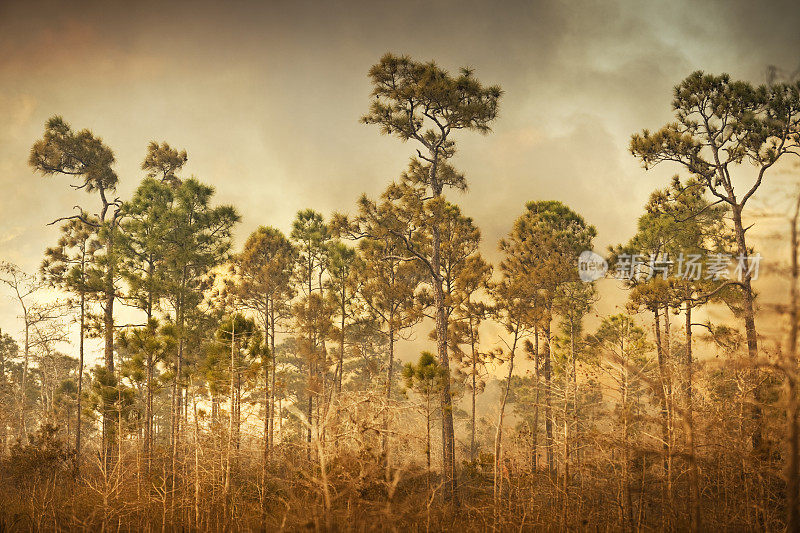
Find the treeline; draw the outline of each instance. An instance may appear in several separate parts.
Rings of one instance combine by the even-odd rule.
[[[451,164],[460,130],[487,134],[498,116],[501,88],[482,84],[468,68],[452,75],[435,64],[387,54],[369,71],[373,95],[363,122],[412,146],[411,163],[377,200],[362,195],[352,213],[325,217],[310,208],[297,213],[289,235],[262,225],[235,252],[231,237],[240,217],[234,206],[215,205],[213,187],[181,174],[189,156],[166,143],[149,143],[141,168],[145,176],[129,200],[118,199],[113,151],[90,130],[74,130],[61,117],[52,117],[31,150],[29,164],[40,175],[65,177],[99,204],[57,217],[61,235],[34,274],[0,263],[0,279],[18,306],[23,328],[19,337],[0,332],[0,528],[12,530],[347,529],[668,529],[798,529],[797,324],[797,213],[790,214],[791,289],[786,307],[790,333],[777,350],[766,350],[756,328],[757,255],[748,240],[747,204],[779,159],[799,153],[800,85],[758,86],[695,72],[674,89],[675,123],[632,136],[631,153],[647,167],[668,161],[686,173],[651,194],[631,241],[611,248],[608,265],[629,295],[626,308],[587,332],[585,323],[599,298],[595,272],[584,267],[597,230],[561,201],[528,201],[499,247],[500,259],[493,267],[480,253],[481,232],[448,194],[467,190],[467,178]],[[435,348],[403,366],[395,353],[412,336],[429,337]],[[725,323],[696,322],[706,305],[728,307]],[[100,364],[87,365],[86,340],[97,338],[104,348]],[[481,408],[487,385],[494,387],[490,406]],[[695,357],[699,343],[710,357]]]

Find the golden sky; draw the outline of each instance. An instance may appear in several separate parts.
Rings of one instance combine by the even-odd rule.
[[[503,86],[502,112],[490,135],[460,134],[455,165],[467,173],[471,191],[454,198],[483,230],[485,254],[494,257],[497,241],[530,199],[562,199],[598,228],[598,247],[629,239],[649,191],[666,183],[677,167],[645,172],[626,150],[631,132],[657,127],[670,120],[671,87],[695,69],[762,83],[769,63],[793,71],[800,62],[800,8],[796,2],[776,1],[762,8],[750,1],[729,1],[421,2],[163,2],[0,2],[0,257],[30,270],[37,268],[45,248],[55,242],[57,229],[45,225],[80,204],[92,210],[97,204],[93,196],[68,190],[68,179],[38,177],[26,166],[28,151],[49,116],[60,113],[76,129],[89,127],[116,152],[121,198],[127,198],[143,175],[138,168],[149,140],[166,141],[190,154],[186,172],[216,186],[219,202],[235,204],[244,218],[235,235],[239,244],[258,225],[273,225],[287,231],[296,210],[310,206],[326,214],[350,210],[361,192],[376,195],[403,170],[413,148],[357,122],[368,106],[367,69],[385,52],[408,54],[452,69],[471,65],[480,81]],[[4,293],[0,299],[0,328],[16,333],[15,309]]]

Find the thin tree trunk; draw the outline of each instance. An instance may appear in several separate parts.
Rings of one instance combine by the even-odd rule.
[[[110,375],[114,375],[114,328],[113,311],[115,298],[114,275],[114,230],[116,215],[112,220],[112,227],[108,229],[106,241],[106,269],[104,277],[105,305],[103,311],[104,349],[104,361],[106,369]],[[112,438],[112,426],[109,416],[108,408],[104,406],[103,421],[103,434],[106,460],[110,460],[113,443]],[[104,225],[105,220],[101,220]]]
[[[540,365],[539,338],[539,330],[537,326],[534,331],[534,379],[535,395],[533,421],[533,427],[531,431],[532,445],[532,454],[531,461],[533,473],[538,470],[538,440],[539,418],[540,384],[540,373],[539,369]]]
[[[517,330],[514,334],[514,339],[511,350],[509,354],[509,367],[507,376],[505,389],[501,401],[495,438],[494,455],[494,491],[495,519],[498,518],[499,509],[502,497],[502,432],[505,409],[510,390],[512,374],[514,367],[514,357],[519,334],[517,325]]]
[[[146,388],[145,411],[144,446],[144,452],[146,468],[146,475],[149,483],[151,471],[152,456],[153,424],[153,392],[152,392],[154,372],[153,371],[153,355],[152,350],[148,349],[146,355]],[[148,329],[152,328],[149,334],[156,335],[156,328],[151,326],[154,293],[153,286],[153,277],[154,265],[151,259],[148,266],[148,298],[146,310],[147,324]]]
[[[754,297],[751,284],[752,277],[747,264],[742,270],[742,278],[741,282],[742,292],[742,310],[744,318],[748,355],[754,363],[758,355],[757,331],[755,324]],[[760,450],[762,441],[762,423],[761,390],[757,383],[757,369],[753,368],[751,379],[755,385],[753,389],[753,401],[749,411],[754,423],[751,439],[753,450]],[[742,209],[741,205],[733,205],[732,210],[732,217],[737,245],[737,252],[742,261],[747,259],[748,253],[745,237],[745,229],[743,225],[741,213]]]
[[[307,444],[308,442],[307,458],[310,463],[311,459],[311,448],[313,433],[313,391],[315,375],[315,362],[316,340],[311,332],[309,334],[309,341],[310,355],[308,375],[308,411],[307,413],[308,421]],[[313,270],[312,255],[308,253],[308,296],[309,314],[311,309],[311,296],[313,289]]]
[[[177,473],[177,463],[180,434],[180,424],[182,400],[182,391],[180,385],[182,370],[184,335],[183,329],[184,323],[184,314],[183,291],[185,275],[185,267],[181,281],[181,293],[178,297],[177,302],[177,312],[178,324],[177,331],[179,336],[177,353],[176,370],[173,382],[173,394],[171,424],[171,437],[172,445],[171,456],[172,464],[171,491],[173,494],[173,503],[172,510],[174,515],[176,500],[174,497],[176,491]]]
[[[224,484],[223,519],[224,529],[228,529],[229,521],[231,486],[231,469],[234,425],[235,381],[235,320],[231,319],[231,324],[232,328],[231,333],[230,374],[229,392],[230,396],[230,409],[226,453]]]
[[[386,480],[390,481],[391,468],[389,435],[391,414],[390,409],[393,379],[394,353],[394,338],[395,334],[394,329],[394,314],[392,310],[389,320],[389,341],[386,395],[386,404],[384,420],[384,431],[382,439],[382,446],[386,469]]]
[[[440,258],[439,253],[441,242],[440,228],[434,224],[433,239],[433,258],[432,265],[435,273],[433,277],[434,293],[434,302],[436,310],[436,326],[437,348],[439,362],[444,373],[441,394],[442,436],[442,453],[443,458],[442,469],[443,493],[448,500],[454,501],[456,496],[455,477],[454,423],[453,419],[452,400],[450,390],[450,373],[447,334],[447,319],[442,282],[440,278]]]
[[[275,302],[272,298],[270,308],[270,339],[271,371],[271,379],[269,405],[269,439],[268,444],[269,454],[272,454],[274,443],[274,428],[275,406],[276,367],[275,332],[276,328],[275,311]]]
[[[470,452],[470,462],[474,464],[475,461],[476,449],[475,439],[476,435],[476,406],[477,384],[477,355],[475,337],[472,322],[472,317],[470,314],[469,321],[472,362],[472,371],[471,380],[472,384],[471,407],[471,429]]]
[[[790,237],[791,268],[790,291],[790,315],[789,334],[786,365],[788,374],[785,383],[785,390],[787,406],[787,458],[785,467],[786,493],[787,531],[791,533],[800,532],[800,504],[799,500],[800,482],[800,428],[798,428],[798,416],[800,412],[797,387],[798,373],[797,357],[798,329],[800,325],[800,303],[798,299],[798,279],[800,275],[800,269],[798,265],[798,240],[798,218],[800,218],[800,193],[796,201],[794,213],[791,222]]]
[[[428,394],[426,409],[426,457],[427,471],[430,472],[431,468],[431,413],[430,398]]]
[[[659,384],[661,388],[659,392],[659,400],[661,415],[662,434],[663,468],[664,478],[662,494],[662,508],[661,517],[662,529],[666,528],[668,519],[672,514],[671,481],[672,477],[670,455],[670,429],[669,420],[666,366],[662,341],[659,306],[655,305],[652,309],[654,320],[654,328],[659,374]]]
[[[580,471],[580,457],[578,449],[579,424],[578,405],[577,359],[575,324],[575,317],[573,316],[570,321],[570,340],[572,384],[573,391],[572,420],[573,429],[571,437],[575,451],[573,455],[576,465],[574,469],[576,473]],[[567,445],[565,439],[565,450],[568,450]],[[565,454],[565,463],[567,459]]]
[[[29,362],[30,348],[30,328],[31,324],[27,309],[23,303],[23,315],[25,331],[23,358],[23,364],[21,382],[21,388],[19,398],[20,405],[19,416],[19,433],[18,437],[20,441],[25,442],[27,435],[27,425],[26,416],[27,404],[26,400],[27,394],[27,378]],[[22,303],[21,297],[20,302]]]
[[[80,290],[80,297],[79,354],[78,377],[77,400],[76,443],[75,472],[76,478],[80,473],[81,447],[82,411],[82,388],[84,361],[85,315],[85,290]]]
[[[146,402],[145,425],[145,440],[144,445],[146,468],[147,475],[149,480],[151,471],[153,442],[153,390],[154,364],[152,351],[148,350],[147,357],[147,365],[146,374],[147,378],[146,387]]]
[[[113,356],[114,346],[114,332],[113,311],[115,298],[114,275],[114,223],[112,223],[112,228],[109,228],[106,245],[106,257],[107,261],[104,284],[105,296],[105,306],[103,315],[104,331],[104,358],[106,369],[113,374],[114,370],[114,360]]]
[[[553,418],[552,407],[551,370],[550,321],[548,316],[543,327],[544,339],[544,362],[545,396],[545,418],[546,440],[546,450],[548,469],[551,476],[555,476],[556,470],[553,445]]]
[[[685,379],[686,395],[686,418],[690,489],[689,493],[690,527],[692,531],[702,531],[699,483],[699,476],[697,464],[695,445],[695,435],[693,419],[693,383],[692,338],[692,309],[691,302],[687,300],[685,312],[686,324],[686,356],[685,367],[686,375]]]
[[[270,417],[271,413],[270,396],[270,375],[269,371],[270,367],[271,355],[266,353],[262,355],[262,363],[264,370],[264,429],[263,452],[262,477],[261,512],[261,527],[262,531],[267,531],[267,496],[266,492],[268,472],[268,468],[270,456]],[[265,334],[268,343],[269,341],[270,332],[269,325],[269,318],[270,306],[269,299],[267,299],[265,313]]]
[[[8,410],[4,409],[0,414],[0,458],[4,458],[8,447],[8,422],[7,418]],[[0,388],[0,394],[2,394],[2,399],[5,403],[6,387],[6,372],[5,365],[6,361],[4,357],[3,359],[0,359]],[[0,339],[2,339],[2,328],[0,328]],[[77,471],[77,462],[76,464],[76,473]]]
[[[346,292],[345,287],[343,282],[341,296],[342,300],[341,313],[340,338],[340,349],[337,373],[336,392],[341,393],[343,373],[343,369],[345,346],[346,308],[345,304]]]
[[[236,376],[236,408],[235,445],[236,453],[239,453],[241,442],[241,386],[242,388],[241,364],[237,359]]]
[[[674,509],[673,473],[674,427],[674,401],[671,371],[669,367],[672,358],[671,353],[671,329],[670,310],[668,305],[664,305],[664,335],[662,347],[666,380],[665,399],[666,397],[667,415],[667,492],[669,500],[670,512]]]
[[[194,475],[194,527],[200,530],[200,459],[199,455],[200,451],[199,432],[199,426],[196,397],[194,395],[192,398],[194,425]]]
[[[629,442],[628,389],[628,367],[624,343],[621,347],[622,365],[622,406],[623,426],[622,430],[623,436],[623,448],[622,452],[623,458],[622,472],[623,488],[623,501],[622,505],[623,521],[623,531],[628,531],[633,523],[632,508],[632,497],[630,483],[630,457]]]

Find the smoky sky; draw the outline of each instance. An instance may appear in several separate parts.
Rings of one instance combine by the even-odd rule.
[[[443,2],[158,2],[0,2],[0,227],[0,257],[32,271],[39,266],[43,250],[57,240],[57,229],[46,224],[79,204],[92,211],[98,205],[94,196],[69,190],[68,178],[36,176],[26,164],[30,145],[41,135],[45,119],[58,113],[75,128],[89,128],[116,152],[120,198],[128,197],[143,175],[139,167],[149,140],[166,141],[190,154],[185,175],[194,175],[217,188],[217,202],[234,204],[244,218],[235,235],[239,245],[257,225],[272,225],[287,231],[295,212],[309,206],[322,212],[351,211],[360,193],[376,195],[403,171],[414,148],[357,121],[369,104],[368,68],[387,51],[433,61],[450,70],[469,65],[482,82],[500,85],[504,91],[500,115],[488,136],[460,132],[454,164],[468,176],[469,192],[450,196],[482,228],[484,254],[495,260],[497,242],[529,200],[561,199],[598,228],[598,248],[629,239],[648,194],[680,169],[664,167],[646,173],[627,151],[629,135],[643,128],[656,128],[671,119],[671,88],[692,71],[727,72],[736,78],[762,84],[768,64],[793,72],[800,64],[800,7],[794,2],[711,1]],[[0,301],[0,329],[17,332],[16,310],[4,293]]]

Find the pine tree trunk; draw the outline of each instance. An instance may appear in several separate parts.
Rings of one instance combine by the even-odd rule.
[[[742,311],[744,319],[748,354],[749,358],[755,363],[758,356],[757,330],[755,324],[754,298],[751,284],[752,276],[746,264],[742,271]],[[750,408],[750,415],[754,423],[751,440],[753,449],[759,451],[762,443],[762,421],[761,392],[760,387],[756,385],[753,390],[753,402]],[[746,260],[748,253],[745,237],[745,229],[743,225],[741,214],[742,207],[736,204],[732,208],[732,217],[737,247],[737,252],[740,260]],[[753,368],[752,373],[753,384],[757,382],[757,369]]]
[[[800,275],[800,269],[798,265],[798,250],[800,246],[798,234],[798,218],[800,218],[800,195],[798,195],[793,216],[791,220],[790,237],[791,268],[790,291],[790,318],[786,368],[785,390],[787,406],[787,458],[785,468],[786,494],[787,531],[791,533],[800,532],[800,472],[800,429],[798,425],[798,417],[800,410],[798,403],[798,368],[797,359],[798,327],[800,327],[800,303],[798,299],[798,279]]]
[[[472,384],[471,407],[471,426],[470,449],[470,462],[474,464],[476,457],[476,446],[475,442],[476,432],[476,407],[477,385],[477,355],[475,337],[472,322],[472,316],[469,317],[470,338],[472,361],[472,373],[471,378]]]
[[[114,228],[112,227],[108,232],[106,247],[106,257],[107,263],[104,281],[105,301],[105,306],[103,311],[104,337],[104,360],[106,368],[110,373],[114,373],[114,330],[113,313],[115,297],[114,276]]]
[[[518,332],[515,332],[514,339],[511,350],[509,354],[509,367],[507,376],[505,389],[501,401],[495,438],[494,455],[494,496],[495,512],[496,516],[499,511],[502,495],[502,432],[505,409],[509,394],[514,365],[514,359],[516,347],[518,339]]]
[[[430,472],[431,468],[431,411],[430,400],[429,397],[427,401],[426,412],[426,457],[427,471]]]
[[[25,331],[24,338],[23,364],[21,382],[21,388],[19,396],[20,407],[19,414],[19,428],[18,439],[24,443],[27,439],[27,422],[26,418],[27,404],[26,400],[27,396],[27,380],[30,352],[30,320],[27,309],[23,308],[23,315]],[[104,418],[104,429],[105,427],[105,416]]]
[[[8,422],[7,417],[8,409],[4,408],[0,414],[0,458],[4,458],[8,447]],[[5,358],[0,359],[0,388],[0,394],[1,394],[4,407],[6,407],[6,381]],[[0,338],[2,338],[2,328],[0,328]],[[77,471],[77,461],[76,463],[76,473]]]
[[[76,426],[76,444],[75,467],[75,475],[78,476],[80,472],[81,448],[82,412],[82,388],[84,361],[85,317],[85,291],[81,288],[80,295],[79,341],[79,357],[78,374]],[[83,273],[83,264],[81,267]]]
[[[345,301],[346,293],[343,283],[341,295],[342,300],[341,313],[340,338],[340,349],[336,380],[336,390],[337,394],[341,393],[342,385],[345,344],[346,310]]]
[[[670,310],[668,305],[664,305],[664,334],[662,348],[662,352],[664,356],[666,383],[666,388],[665,392],[667,409],[667,488],[670,510],[671,514],[674,508],[673,474],[674,426],[674,399],[673,392],[672,377],[669,366],[671,359],[671,329]]]
[[[551,373],[550,321],[548,316],[543,327],[544,341],[544,365],[543,370],[545,382],[545,418],[546,440],[546,450],[548,469],[551,476],[555,476],[556,470],[554,454],[553,417],[552,406]]]
[[[686,398],[686,423],[689,469],[689,477],[690,489],[689,493],[690,527],[692,531],[702,531],[699,482],[699,474],[697,464],[695,441],[695,435],[693,419],[693,380],[692,325],[691,321],[692,313],[691,301],[687,301],[685,310],[686,346],[685,376]]]
[[[623,448],[622,453],[623,457],[622,462],[623,499],[622,503],[623,523],[622,531],[627,531],[631,529],[632,521],[632,497],[630,483],[630,460],[629,435],[628,374],[627,360],[625,356],[625,349],[623,344],[621,351],[622,363],[622,389],[621,393],[622,401],[622,417],[623,415],[622,432]]]
[[[434,304],[436,312],[436,329],[437,353],[444,375],[441,398],[442,432],[442,451],[443,457],[442,470],[443,492],[446,500],[455,501],[456,497],[454,424],[450,388],[450,372],[447,335],[448,331],[448,323],[445,305],[441,269],[441,228],[437,220],[432,225],[432,252],[431,261]],[[439,153],[439,145],[431,150],[429,178],[434,198],[439,198],[442,194],[442,185],[439,181],[438,173]]]
[[[199,530],[200,526],[200,460],[199,455],[200,451],[199,430],[199,425],[196,396],[192,398],[194,425],[194,512],[194,528]]]
[[[275,337],[276,328],[275,311],[274,307],[276,303],[271,299],[270,312],[270,341],[271,367],[271,379],[269,405],[269,428],[268,449],[271,456],[274,444],[274,428],[275,406],[276,369],[276,360]]]
[[[671,498],[670,491],[671,483],[670,440],[669,415],[667,403],[667,376],[665,364],[664,352],[662,343],[660,317],[659,307],[657,305],[652,308],[654,319],[654,328],[657,356],[659,371],[659,384],[661,388],[659,392],[659,402],[661,411],[663,467],[664,478],[662,500],[662,511],[661,516],[662,528],[666,528],[666,523],[671,513]],[[669,505],[670,513],[666,510]]]
[[[231,485],[231,470],[233,442],[235,406],[235,321],[232,318],[231,323],[232,328],[231,335],[230,372],[229,395],[230,393],[230,409],[227,440],[224,483],[223,518],[223,523],[227,526],[230,519],[229,514],[230,509]]]
[[[103,311],[104,349],[104,362],[109,375],[114,375],[114,332],[113,309],[115,300],[113,259],[114,249],[114,233],[113,227],[108,230],[106,242],[106,257],[107,263],[104,278],[105,305]],[[113,443],[113,426],[110,418],[111,414],[107,406],[104,410],[103,421],[103,435],[105,440],[106,454],[106,461],[111,460]]]
[[[262,363],[264,371],[264,434],[263,438],[262,479],[261,508],[261,527],[262,531],[266,531],[267,527],[267,496],[266,491],[270,450],[270,416],[271,412],[270,397],[270,364],[271,358],[269,354],[262,354]],[[269,318],[270,304],[268,298],[266,304],[264,325],[266,342],[269,342],[270,333],[269,322]]]
[[[436,326],[437,348],[439,362],[444,373],[441,390],[442,440],[442,453],[443,460],[442,467],[443,493],[448,500],[454,500],[456,491],[455,482],[454,427],[450,381],[449,356],[447,346],[447,319],[442,282],[438,274],[433,278],[434,292],[434,303],[436,310]],[[439,253],[440,241],[440,232],[438,227],[434,227],[434,250],[432,263],[435,272],[439,272],[440,264]]]
[[[148,352],[147,357],[146,409],[145,418],[145,441],[144,445],[146,462],[147,474],[149,479],[151,469],[153,442],[153,392],[154,364],[152,352]]]
[[[533,420],[533,426],[531,430],[532,446],[532,455],[531,460],[532,470],[535,474],[539,466],[538,455],[538,440],[539,418],[540,384],[540,375],[539,371],[540,363],[539,340],[539,330],[537,326],[534,331],[534,380],[535,394]]]
[[[393,379],[394,353],[394,313],[390,311],[389,326],[389,336],[388,363],[387,374],[386,397],[386,405],[384,421],[384,431],[382,439],[382,446],[386,467],[386,480],[390,481],[390,449],[389,434],[391,417],[390,410],[391,399]]]
[[[573,316],[570,322],[570,342],[571,360],[572,366],[571,370],[572,374],[573,401],[572,410],[572,421],[573,429],[571,437],[575,451],[573,455],[576,466],[574,470],[576,473],[580,471],[580,457],[578,449],[579,425],[578,402],[577,362],[576,338],[574,318]]]
[[[176,370],[173,382],[173,392],[171,430],[172,451],[171,489],[174,495],[176,489],[177,477],[178,456],[180,436],[180,424],[182,400],[182,391],[180,385],[182,370],[182,366],[184,343],[184,334],[183,329],[184,323],[183,306],[184,308],[183,295],[185,272],[184,267],[184,273],[181,283],[181,293],[178,297],[177,313],[178,323],[177,331],[179,336],[176,365]],[[173,498],[173,515],[175,510],[175,501]]]

